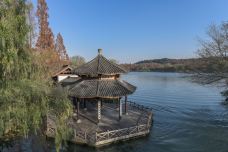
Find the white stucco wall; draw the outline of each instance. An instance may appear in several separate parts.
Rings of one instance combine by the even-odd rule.
[[[56,78],[58,78],[58,82],[59,82],[69,77],[79,77],[76,75],[60,75]]]

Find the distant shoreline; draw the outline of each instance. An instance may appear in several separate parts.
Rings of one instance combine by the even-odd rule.
[[[180,73],[191,74],[195,72],[185,72],[181,71],[183,72],[179,71],[128,71],[131,72],[140,72],[138,73],[142,72],[143,74],[143,72],[147,73],[151,72],[160,73]]]
[[[213,71],[213,65],[211,65],[208,61],[208,60],[200,58],[182,59],[174,59],[162,58],[164,59],[160,59],[146,60],[140,61],[133,64],[122,64],[122,66],[132,72],[169,72],[188,73],[192,73],[196,71],[210,72]]]

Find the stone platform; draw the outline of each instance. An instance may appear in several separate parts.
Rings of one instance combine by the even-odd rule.
[[[79,120],[77,120],[77,115],[75,114],[70,118],[68,122],[69,128],[73,129],[73,135],[69,140],[74,143],[85,144],[97,147],[116,142],[123,140],[128,140],[128,139],[146,135],[149,134],[152,122],[152,110],[144,106],[128,101],[127,104],[127,113],[123,112],[120,120],[119,117],[119,112],[118,105],[114,103],[103,103],[101,110],[101,119],[99,123],[97,121],[97,111],[95,102],[87,103],[87,109],[81,109],[79,113]],[[52,117],[48,117],[47,136],[50,137],[55,137],[55,123]]]

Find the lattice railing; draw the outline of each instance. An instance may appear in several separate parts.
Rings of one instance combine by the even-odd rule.
[[[139,111],[150,112],[152,111],[152,108],[150,107],[146,107],[148,106],[141,105],[135,102],[129,101],[127,101],[127,102],[129,106],[129,108],[139,110]]]
[[[100,142],[101,141],[115,138],[120,137],[131,135],[135,134],[139,132],[147,131],[148,129],[147,125],[145,124],[146,125],[141,125],[127,128],[115,130],[103,132],[101,133],[97,133],[96,136],[96,142]]]

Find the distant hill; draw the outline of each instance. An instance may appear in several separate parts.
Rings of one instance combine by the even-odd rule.
[[[177,59],[161,58],[163,59],[158,59],[144,60],[137,62],[133,64],[123,64],[123,66],[124,66],[131,71],[150,71],[167,72],[191,72],[200,70],[201,71],[210,71],[210,66],[207,61],[207,60],[199,58],[181,59]]]
[[[145,60],[139,61],[134,64],[152,63],[167,64],[183,64],[189,62],[191,62],[199,60],[198,58],[183,59],[176,59],[162,58],[163,59],[159,59]]]

